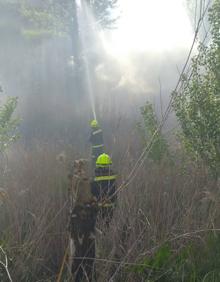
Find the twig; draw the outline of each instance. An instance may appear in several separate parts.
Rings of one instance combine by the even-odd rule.
[[[0,250],[3,254],[5,259],[5,262],[1,261],[0,260],[0,265],[2,265],[6,272],[8,277],[9,281],[12,282],[12,279],[8,269],[8,258],[6,253],[0,245]]]
[[[67,246],[64,254],[62,262],[58,276],[57,280],[55,281],[60,282],[61,281],[64,268],[65,263],[68,255],[68,250],[69,246]]]
[[[164,115],[163,114],[163,104],[162,93],[162,89],[161,80],[159,76],[158,80],[159,84],[159,88],[160,102],[161,117],[162,120],[163,118]]]

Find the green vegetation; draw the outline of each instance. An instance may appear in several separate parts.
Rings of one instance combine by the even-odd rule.
[[[154,135],[159,125],[153,106],[150,102],[146,102],[146,103],[141,109],[142,122],[138,122],[138,127],[143,143],[145,147],[148,147],[151,142]],[[159,162],[165,157],[167,157],[169,154],[168,144],[161,131],[155,136],[155,140],[150,150],[149,157],[151,159],[154,161]]]
[[[37,4],[30,0],[19,1],[11,0],[4,1],[0,0],[0,6],[2,17],[0,20],[0,26],[4,27],[13,26],[13,21],[8,23],[5,16],[10,14],[17,18],[19,23],[14,26],[15,29],[20,31],[23,36],[29,39],[45,39],[46,35],[55,37],[66,36],[72,38],[77,31],[77,27],[74,18],[75,2],[71,0],[57,1],[42,1]],[[95,1],[88,1],[88,5],[90,5],[97,23],[104,28],[113,28],[118,18],[112,16],[112,10],[116,8],[118,0],[97,0]]]
[[[216,180],[220,175],[220,1],[215,0],[209,14],[212,39],[208,45],[200,44],[198,52],[192,61],[191,72],[182,77],[182,91],[175,97],[173,106],[181,127],[181,139],[191,158],[180,147],[179,155],[170,157],[169,147],[173,146],[161,131],[157,132],[160,122],[157,117],[153,105],[148,101],[141,109],[141,120],[138,125],[141,142],[132,131],[135,127],[132,115],[127,119],[117,113],[117,107],[124,110],[124,104],[111,103],[107,112],[100,102],[100,106],[103,128],[106,134],[106,149],[112,152],[119,179],[120,194],[114,216],[108,230],[104,229],[102,218],[97,219],[97,248],[98,258],[96,262],[98,281],[108,281],[145,282],[220,282],[219,184]],[[71,83],[75,82],[72,73],[73,66],[67,64],[70,55],[74,55],[72,48],[77,39],[75,27],[71,20],[73,0],[35,1],[0,1],[0,16],[8,10],[10,17],[0,17],[0,30],[4,30],[2,44],[9,52],[2,55],[3,65],[9,62],[9,69],[5,73],[14,89],[19,84],[26,94],[25,99],[33,96],[34,100],[23,107],[24,114],[29,111],[25,119],[24,133],[26,140],[8,154],[8,170],[1,175],[0,190],[0,243],[10,260],[8,269],[14,281],[28,282],[41,281],[56,281],[68,243],[69,235],[67,226],[69,218],[67,168],[73,159],[83,156],[90,158],[86,145],[88,108],[82,111],[79,96],[83,93],[75,91]],[[13,117],[18,102],[17,98],[10,98],[0,106],[0,153],[5,151],[18,138],[17,129],[19,119]],[[93,9],[96,22],[107,28],[113,28],[116,21],[109,12],[118,4],[116,0],[94,0],[89,2]],[[141,151],[150,146],[149,161],[139,166],[137,172],[125,189],[121,189],[135,165]],[[102,63],[102,58],[93,54],[93,49],[88,43],[93,73],[96,66]],[[5,253],[0,251],[0,281],[7,281],[7,273],[1,263],[5,258]],[[55,45],[54,37],[65,36],[59,41],[73,41]],[[202,165],[198,166],[194,164],[206,164],[214,178],[209,175]],[[74,106],[71,99],[75,94],[79,95]],[[65,264],[63,277],[68,277],[68,269]],[[98,84],[97,95],[104,90]],[[103,84],[111,91],[107,79]],[[106,105],[111,98],[103,100]],[[13,63],[10,69],[10,62],[13,56]],[[82,70],[77,78],[82,78]],[[63,47],[68,49],[65,54]],[[119,83],[113,79],[113,84]],[[44,94],[48,99],[42,99]],[[56,106],[61,102],[61,107]],[[18,75],[21,70],[22,76]]]
[[[16,108],[17,104],[17,98],[12,97],[8,99],[5,104],[3,104],[0,108],[0,152],[4,152],[18,137],[18,134],[16,133],[16,129],[18,125],[19,121],[19,119],[17,118],[13,118],[12,116]]]
[[[174,108],[178,119],[182,129],[182,139],[188,151],[194,155],[198,160],[202,159],[204,163],[208,166],[215,177],[220,176],[220,146],[219,148],[220,124],[220,36],[219,32],[220,26],[220,1],[216,0],[209,12],[209,20],[211,28],[211,40],[207,46],[201,43],[198,50],[198,54],[193,59],[191,72],[183,78],[182,92],[177,95],[174,101]]]
[[[220,281],[220,236],[211,233],[203,242],[198,243],[192,241],[179,250],[177,251],[168,243],[161,246],[157,250],[151,257],[147,257],[141,261],[138,265],[129,269],[134,272],[147,282],[179,282],[183,281],[192,282],[216,282]]]

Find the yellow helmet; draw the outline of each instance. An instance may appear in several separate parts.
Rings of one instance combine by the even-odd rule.
[[[90,122],[90,126],[93,128],[97,128],[99,125],[98,126],[98,121],[95,119]]]
[[[103,167],[108,166],[112,164],[112,160],[111,160],[110,156],[104,153],[100,155],[99,156],[96,161],[96,166],[99,167]]]

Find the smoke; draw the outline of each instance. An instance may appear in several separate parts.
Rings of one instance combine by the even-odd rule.
[[[188,51],[187,49],[169,50],[162,52],[133,52],[127,57],[120,58],[109,54],[101,37],[104,33],[107,39],[107,32],[101,30],[95,26],[95,21],[90,13],[87,19],[89,23],[89,36],[83,36],[84,51],[86,55],[86,72],[89,91],[89,96],[82,94],[74,83],[75,67],[72,46],[72,38],[64,34],[58,36],[48,35],[32,37],[24,34],[21,25],[21,18],[10,12],[1,11],[0,16],[4,15],[4,28],[0,27],[1,44],[0,49],[0,75],[1,83],[7,95],[19,96],[19,114],[22,118],[21,133],[27,145],[35,139],[43,140],[44,143],[53,141],[60,144],[69,143],[76,143],[83,148],[82,140],[87,136],[89,119],[93,116],[91,108],[96,108],[97,118],[101,120],[104,125],[115,124],[121,116],[126,116],[127,123],[138,116],[140,106],[144,104],[146,100],[151,100],[159,106],[161,94],[165,106],[179,75],[178,71],[182,66]],[[6,26],[10,21],[10,27]]]

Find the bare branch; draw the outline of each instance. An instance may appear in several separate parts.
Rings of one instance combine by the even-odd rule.
[[[12,279],[8,269],[8,258],[6,253],[2,247],[0,245],[0,250],[2,253],[4,257],[5,262],[4,260],[4,262],[0,260],[0,265],[3,267],[6,272],[8,278],[10,282],[12,282]]]

